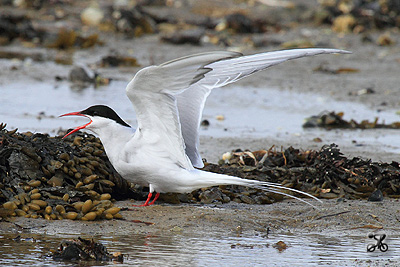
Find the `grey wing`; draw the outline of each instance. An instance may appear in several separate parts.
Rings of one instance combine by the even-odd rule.
[[[199,128],[203,110],[207,96],[211,93],[211,89],[200,84],[194,84],[182,93],[176,96],[180,122],[181,124],[182,135],[185,143],[185,150],[187,155],[191,161],[192,165],[200,168],[204,166],[201,156],[199,152]]]
[[[193,84],[204,78],[204,75],[212,69],[203,67],[211,62],[215,62],[222,59],[231,58],[240,54],[229,52],[210,52],[182,58],[164,63],[158,66],[150,66],[139,71],[127,86],[126,92],[134,107],[138,124],[138,128],[135,135],[136,140],[140,140],[140,142],[133,142],[129,145],[138,146],[138,143],[142,144],[142,150],[146,149],[146,155],[152,154],[167,161],[175,163],[184,168],[189,169],[193,168],[191,161],[185,152],[185,144],[181,130],[181,125],[175,96],[183,92]],[[132,151],[139,148],[137,147],[132,147]]]
[[[261,70],[263,70],[271,66],[293,59],[321,54],[342,53],[351,53],[347,51],[335,49],[320,49],[297,49],[263,53],[253,55],[237,57],[215,61],[203,67],[207,72],[202,72],[203,77],[194,83],[180,94],[176,95],[179,117],[181,125],[182,135],[186,146],[185,150],[194,167],[204,167],[198,148],[199,148],[199,128],[202,114],[205,102],[212,89],[224,86],[239,80]]]

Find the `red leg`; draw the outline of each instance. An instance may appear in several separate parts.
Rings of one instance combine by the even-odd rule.
[[[157,192],[153,200],[149,205],[153,205],[158,198],[160,194],[160,193]]]
[[[150,204],[148,204],[152,196],[152,193],[150,192],[149,191],[147,199],[144,204],[140,205],[141,206],[147,206]]]
[[[161,193],[156,193],[156,194],[152,202],[150,202],[150,201],[152,197],[152,193],[150,192],[149,191],[147,199],[145,203],[141,205],[134,205],[132,206],[141,207],[153,205],[158,198],[160,194]]]

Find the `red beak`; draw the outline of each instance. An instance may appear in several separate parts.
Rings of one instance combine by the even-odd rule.
[[[80,130],[85,128],[86,127],[93,122],[92,121],[90,118],[90,122],[89,122],[86,124],[78,127],[66,134],[62,139],[63,139],[72,134],[73,133],[74,133]],[[82,116],[87,117],[86,115],[82,114],[79,112],[73,112],[65,114],[59,116],[59,117],[68,116],[76,115],[77,116]]]

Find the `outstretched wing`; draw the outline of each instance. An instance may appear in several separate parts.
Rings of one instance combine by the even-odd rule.
[[[212,69],[203,66],[222,59],[226,59],[241,55],[240,54],[231,52],[211,52],[186,57],[167,62],[158,66],[153,66],[147,67],[139,71],[128,85],[126,89],[127,95],[133,104],[137,117],[138,127],[135,136],[146,149],[147,153],[156,153],[158,158],[162,158],[174,162],[180,166],[187,169],[193,169],[191,162],[185,152],[185,144],[182,135],[176,100],[175,96],[199,81],[204,78],[204,75]]]
[[[205,102],[207,97],[213,88],[221,87],[239,80],[261,70],[263,70],[271,66],[293,59],[321,54],[342,53],[351,53],[347,51],[334,49],[294,49],[272,52],[262,53],[248,56],[244,56],[221,60],[205,64],[200,72],[204,77],[196,81],[180,94],[176,96],[182,133],[186,147],[186,153],[194,167],[202,167],[204,166],[200,155],[198,151],[199,141],[199,137],[198,133],[201,118]]]

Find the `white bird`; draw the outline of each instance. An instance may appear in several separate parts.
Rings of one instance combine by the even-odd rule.
[[[82,111],[64,114],[60,116],[76,115],[86,117],[90,119],[88,123],[69,132],[65,137],[81,129],[89,129],[99,136],[110,161],[118,173],[127,180],[150,188],[146,202],[141,206],[153,205],[160,193],[172,192],[177,193],[189,193],[196,189],[219,185],[241,185],[260,189],[271,192],[287,195],[279,190],[285,189],[317,199],[312,195],[274,183],[246,179],[203,171],[195,168],[200,168],[204,166],[198,150],[199,144],[199,127],[205,102],[212,89],[224,86],[237,81],[256,72],[291,59],[321,54],[342,53],[351,53],[345,50],[329,49],[294,49],[281,51],[262,53],[247,56],[234,52],[209,52],[184,57],[164,63],[158,66],[149,66],[138,71],[126,88],[126,92],[135,109],[137,121],[137,130],[133,129],[118,116],[111,108],[101,105],[92,106]],[[157,192],[154,198],[150,203],[153,192]],[[291,195],[290,196],[304,202],[309,203]]]

